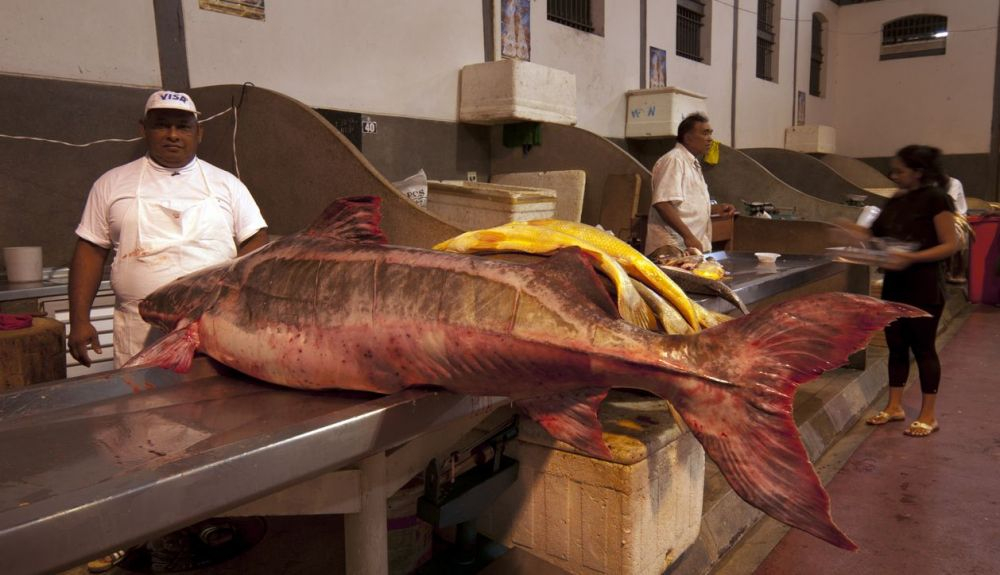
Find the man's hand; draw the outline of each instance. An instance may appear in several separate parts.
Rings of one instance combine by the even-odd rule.
[[[711,212],[714,215],[730,216],[736,213],[735,207],[732,204],[724,203],[722,204],[716,204],[712,205]]]
[[[690,234],[683,237],[683,240],[686,247],[685,252],[688,255],[701,255],[704,248],[699,239]]]
[[[70,332],[68,338],[68,345],[71,356],[77,360],[82,365],[86,367],[91,367],[91,361],[87,351],[88,345],[98,354],[102,354],[102,350],[98,334],[92,323],[88,323],[77,326],[71,326]]]

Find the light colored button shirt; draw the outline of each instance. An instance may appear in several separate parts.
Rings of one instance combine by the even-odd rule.
[[[709,192],[698,159],[681,144],[677,143],[672,150],[660,158],[654,166],[652,173],[652,189],[651,204],[648,217],[645,251],[647,255],[661,246],[675,244],[683,248],[684,242],[680,235],[663,220],[653,205],[662,202],[671,202],[677,209],[681,219],[702,245],[698,248],[704,251],[711,251],[711,210]]]
[[[967,203],[965,198],[963,185],[956,178],[950,177],[947,192],[949,196],[953,199],[957,212],[962,215],[967,215]]]

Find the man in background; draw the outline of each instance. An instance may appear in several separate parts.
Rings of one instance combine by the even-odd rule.
[[[678,126],[676,146],[655,163],[652,173],[652,194],[645,245],[645,253],[649,254],[660,248],[673,245],[691,254],[712,251],[711,214],[730,215],[736,212],[731,204],[712,204],[699,160],[711,147],[713,140],[713,130],[707,117],[697,112],[684,118]]]

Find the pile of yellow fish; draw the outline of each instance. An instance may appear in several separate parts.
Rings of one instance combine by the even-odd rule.
[[[562,220],[547,219],[510,223],[492,228],[467,232],[434,246],[436,250],[468,254],[494,252],[519,252],[533,254],[549,254],[560,248],[575,246],[591,256],[600,270],[611,280],[616,288],[618,309],[623,319],[635,325],[654,331],[661,330],[669,334],[688,334],[730,320],[729,316],[710,311],[693,301],[657,266],[634,248],[605,231],[585,224]]]

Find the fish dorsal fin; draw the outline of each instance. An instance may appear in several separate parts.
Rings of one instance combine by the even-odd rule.
[[[308,235],[326,237],[359,243],[368,243],[385,244],[388,240],[380,228],[381,216],[381,198],[374,196],[354,196],[352,197],[340,198],[331,203],[317,219],[304,231]]]
[[[618,318],[620,316],[614,300],[595,268],[592,258],[576,246],[557,249],[550,258],[533,266],[539,273],[549,278],[561,278],[572,289],[581,294],[583,298],[593,303],[610,317]]]

